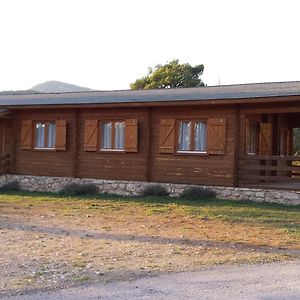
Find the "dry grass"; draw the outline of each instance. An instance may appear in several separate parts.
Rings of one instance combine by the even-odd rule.
[[[129,279],[164,272],[195,270],[214,264],[274,261],[298,256],[300,252],[300,207],[291,208],[277,205],[261,205],[248,202],[243,203],[213,200],[198,204],[194,202],[182,202],[177,199],[140,198],[136,199],[115,198],[89,199],[63,198],[30,194],[0,195],[0,290],[4,295],[44,288],[52,288],[92,282]]]

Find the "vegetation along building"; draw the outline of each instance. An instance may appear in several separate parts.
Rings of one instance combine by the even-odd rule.
[[[113,180],[237,187],[300,188],[299,165],[300,157],[295,156],[296,152],[295,143],[297,128],[300,128],[300,82],[282,82],[191,88],[147,90],[103,91],[95,91],[68,93],[0,95],[0,142],[2,173],[21,175],[54,176],[73,178],[88,178]]]

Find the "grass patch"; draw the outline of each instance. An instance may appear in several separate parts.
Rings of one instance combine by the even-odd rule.
[[[188,200],[182,198],[155,196],[133,196],[103,195],[99,194],[95,195],[69,196],[63,196],[57,193],[41,192],[10,191],[6,193],[0,194],[0,205],[6,205],[10,203],[18,203],[17,208],[26,206],[31,208],[40,204],[47,205],[47,202],[58,202],[64,205],[61,211],[68,215],[73,216],[73,213],[81,214],[83,209],[95,213],[102,213],[116,211],[122,212],[126,206],[136,206],[143,207],[146,215],[151,216],[159,215],[164,216],[170,215],[171,213],[203,220],[219,220],[244,224],[262,224],[276,228],[280,228],[289,233],[296,235],[300,234],[300,205],[294,206],[288,206],[283,204],[267,203],[258,203],[251,201],[241,201],[214,199],[204,199],[200,202]]]
[[[5,204],[22,202],[21,206],[33,207],[39,202],[48,202],[59,201],[66,204],[72,210],[80,209],[80,207],[74,207],[74,201],[82,204],[87,203],[89,209],[102,210],[103,208],[111,210],[121,210],[120,203],[140,205],[151,208],[159,212],[167,212],[171,209],[175,209],[183,213],[190,214],[196,217],[221,218],[225,220],[236,221],[254,219],[267,222],[278,223],[284,221],[288,221],[285,214],[298,216],[300,212],[300,205],[292,206],[288,206],[283,204],[269,203],[259,203],[246,200],[242,201],[215,199],[204,199],[200,202],[175,197],[147,196],[138,196],[100,195],[65,196],[55,193],[45,192],[11,191],[0,194],[0,204]],[[30,200],[35,200],[31,204]]]
[[[80,283],[85,283],[92,280],[92,277],[89,275],[86,274],[82,275],[74,276],[74,278],[73,278],[75,282]]]

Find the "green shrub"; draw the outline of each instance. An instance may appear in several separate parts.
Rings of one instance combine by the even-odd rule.
[[[193,200],[191,201],[199,200],[212,199],[216,197],[216,192],[210,189],[203,188],[199,187],[192,187],[194,186],[185,188],[180,197],[185,199],[188,200]]]
[[[13,182],[7,183],[0,187],[0,192],[5,192],[16,191],[20,191],[21,189],[19,183],[20,182],[14,181]]]
[[[65,195],[74,196],[90,195],[93,195],[98,193],[98,187],[94,184],[80,184],[72,183],[67,185],[58,193]]]
[[[168,196],[169,194],[169,193],[166,187],[162,185],[156,184],[152,184],[154,185],[150,185],[146,187],[145,187],[142,193],[143,196]]]

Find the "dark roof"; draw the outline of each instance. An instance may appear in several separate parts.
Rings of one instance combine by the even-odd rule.
[[[10,114],[10,111],[6,109],[0,109],[0,117]]]
[[[111,91],[96,91],[46,94],[42,93],[36,94],[12,95],[0,95],[0,107],[10,106],[51,105],[77,105],[100,104],[131,103],[164,102],[176,101],[213,100],[233,100],[265,97],[288,96],[300,96],[300,80],[293,82],[265,83],[246,84],[189,88],[168,89],[146,90],[133,90]]]
[[[0,91],[0,95],[19,95],[30,94],[39,93],[38,91],[30,90],[12,90],[8,91]]]

